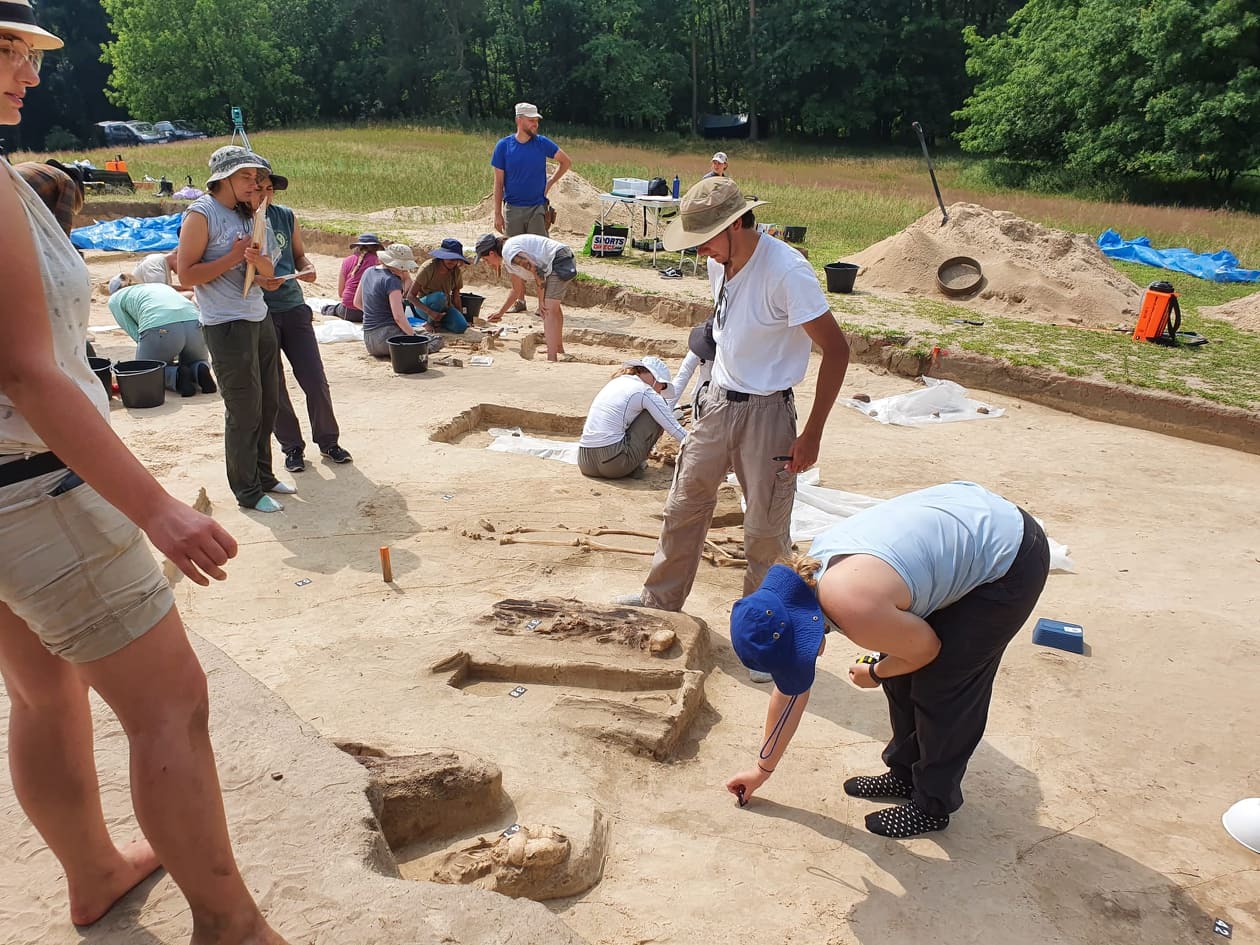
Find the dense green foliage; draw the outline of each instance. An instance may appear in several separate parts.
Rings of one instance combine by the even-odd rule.
[[[335,122],[439,120],[503,127],[513,101],[533,100],[550,120],[604,130],[688,134],[702,114],[753,113],[761,134],[857,144],[914,143],[907,126],[918,120],[932,138],[955,138],[968,151],[997,159],[989,180],[1079,188],[1105,182],[1112,193],[1140,193],[1134,182],[1155,182],[1194,194],[1197,180],[1210,182],[1217,200],[1260,160],[1260,6],[1246,0],[880,0],[446,0],[41,0],[38,14],[69,41],[65,52],[51,56],[20,133],[9,142],[70,147],[118,109],[140,119],[191,119],[220,134],[228,130],[228,105],[243,107],[250,129]]]
[[[1011,18],[1008,31],[986,38],[970,27],[965,34],[970,53],[969,70],[977,82],[975,93],[956,116],[967,124],[958,138],[964,149],[1020,161],[1061,165],[1080,175],[1170,175],[1195,172],[1227,185],[1260,161],[1260,9],[1253,0],[1031,0]]]

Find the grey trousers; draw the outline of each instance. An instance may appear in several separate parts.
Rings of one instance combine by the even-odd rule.
[[[169,390],[176,390],[177,366],[194,366],[198,363],[207,362],[210,356],[201,326],[196,320],[190,320],[148,329],[140,334],[136,352],[136,359],[164,361],[167,365],[164,374],[165,387]]]
[[[796,438],[796,413],[791,390],[758,397],[732,392],[739,400],[729,400],[728,391],[711,382],[704,394],[701,415],[679,451],[673,484],[664,508],[664,521],[656,552],[644,588],[644,599],[650,606],[669,611],[681,611],[693,585],[717,499],[718,488],[733,467],[747,505],[744,521],[745,554],[748,562],[744,579],[744,596],[757,589],[772,564],[790,550],[790,522],[797,478],[772,457],[790,453]]]
[[[630,423],[622,442],[602,447],[579,447],[578,466],[583,475],[593,478],[616,479],[631,475],[641,468],[662,432],[662,428],[647,411],[643,411]]]
[[[277,333],[269,315],[259,322],[240,320],[204,327],[204,334],[212,356],[225,409],[225,457],[229,484],[240,506],[253,508],[265,492],[278,483],[271,466],[271,439],[278,403],[279,375]]]
[[[505,204],[505,236],[509,237],[529,233],[542,236],[547,236],[548,232],[545,221],[545,212],[548,205],[546,203],[532,206],[517,206]]]
[[[279,348],[291,366],[294,376],[303,392],[313,440],[323,450],[338,444],[339,432],[325,370],[313,328],[313,315],[310,307],[304,304],[291,309],[270,312],[277,334]],[[305,445],[298,420],[285,383],[283,363],[278,358],[277,365],[280,374],[278,406],[274,428],[275,435],[284,452],[303,449]]]

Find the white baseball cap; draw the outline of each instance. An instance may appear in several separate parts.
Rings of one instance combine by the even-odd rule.
[[[669,384],[671,380],[671,374],[670,370],[663,360],[655,356],[649,355],[639,359],[628,360],[623,365],[627,367],[645,368],[650,372],[658,383]]]
[[[726,153],[719,151],[714,154],[711,160],[719,163],[726,164],[728,163],[728,157]]]

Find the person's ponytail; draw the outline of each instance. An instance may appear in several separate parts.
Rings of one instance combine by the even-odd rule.
[[[808,555],[799,553],[793,553],[779,559],[778,563],[782,564],[794,570],[801,579],[805,583],[813,590],[817,585],[817,575],[822,563],[817,559]]]

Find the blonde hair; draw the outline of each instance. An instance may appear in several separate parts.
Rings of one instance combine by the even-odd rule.
[[[817,574],[822,565],[820,560],[802,553],[792,553],[779,559],[776,563],[782,564],[794,570],[804,583],[812,589],[816,589],[817,583]]]
[[[643,368],[631,366],[624,366],[614,372],[615,373],[609,377],[614,379],[621,376],[637,376],[641,370],[647,370]]]

